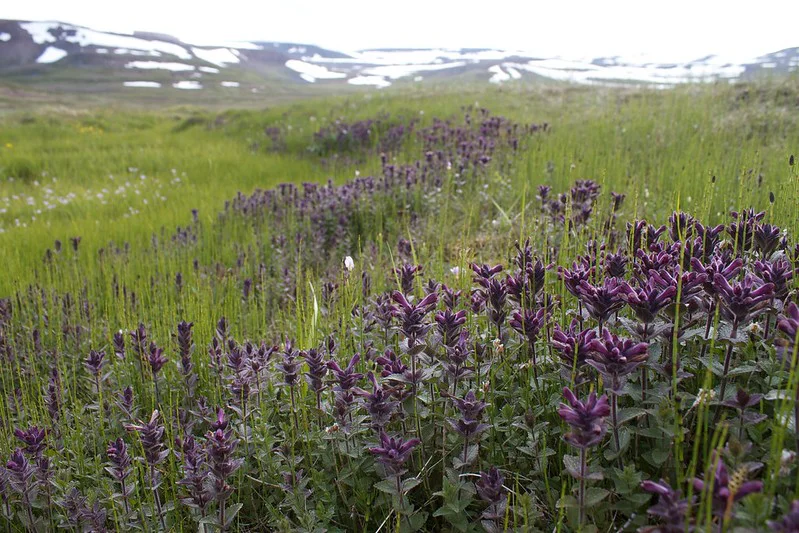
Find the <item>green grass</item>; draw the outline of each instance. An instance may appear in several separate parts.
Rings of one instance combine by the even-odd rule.
[[[799,152],[795,85],[773,81],[765,84],[684,86],[669,91],[537,85],[453,89],[432,86],[314,98],[259,110],[248,100],[238,109],[177,105],[171,100],[132,105],[35,109],[0,115],[0,243],[5,269],[0,279],[0,296],[12,300],[15,361],[2,361],[0,414],[15,425],[52,424],[42,396],[51,368],[57,368],[66,387],[60,450],[50,452],[60,470],[54,487],[80,486],[86,495],[105,501],[113,486],[102,470],[108,440],[124,436],[137,456],[139,442],[124,432],[115,406],[107,417],[98,408],[111,390],[94,391],[82,363],[90,349],[107,349],[109,375],[105,387],[134,386],[141,419],[158,406],[165,417],[169,444],[181,430],[177,412],[186,399],[173,339],[179,320],[194,321],[198,387],[212,406],[235,402],[208,363],[207,349],[220,316],[228,317],[233,338],[279,344],[289,337],[306,350],[335,335],[342,367],[354,352],[367,353],[371,341],[382,352],[381,335],[365,333],[361,305],[373,310],[361,290],[361,273],[369,275],[373,295],[398,287],[391,269],[406,261],[424,265],[425,275],[464,291],[462,307],[468,307],[471,261],[509,264],[515,242],[531,236],[536,253],[559,265],[568,265],[592,239],[611,239],[603,224],[610,216],[610,190],[628,195],[616,226],[623,236],[625,222],[644,217],[659,225],[674,209],[686,210],[707,224],[727,221],[729,212],[753,206],[796,241],[799,226],[797,165],[789,167],[789,155]],[[364,429],[345,439],[335,432],[331,418],[316,411],[313,394],[303,383],[289,396],[276,374],[259,392],[251,418],[236,417],[236,435],[248,440],[246,472],[238,471],[231,503],[244,502],[237,527],[311,530],[320,524],[333,530],[374,530],[386,519],[387,529],[406,529],[418,515],[408,510],[411,500],[376,495],[377,479],[365,447],[375,441]],[[439,190],[380,196],[351,207],[355,214],[331,248],[316,248],[310,220],[221,214],[233,197],[287,182],[344,183],[355,176],[378,175],[382,167],[375,146],[326,157],[315,153],[315,132],[336,122],[383,117],[384,121],[428,126],[435,117],[459,121],[464,109],[477,118],[480,107],[519,123],[550,124],[524,141],[518,154],[503,146],[485,173],[467,181],[446,170]],[[563,383],[551,363],[540,383],[532,383],[524,347],[514,339],[492,344],[497,331],[482,314],[470,313],[467,326],[475,338],[484,338],[492,365],[481,369],[473,385],[489,404],[486,416],[493,428],[485,438],[480,464],[513,465],[508,522],[517,530],[577,530],[571,480],[563,469],[563,456],[572,453],[563,441],[555,412]],[[649,406],[648,416],[665,424],[630,437],[644,464],[627,452],[633,471],[620,471],[598,451],[590,459],[607,473],[598,497],[597,526],[621,528],[618,517],[636,513],[631,523],[640,527],[646,520],[636,482],[658,470],[681,482],[708,469],[711,450],[722,447],[729,424],[709,425],[715,408],[689,405],[701,386],[714,386],[713,358],[722,359],[727,343],[716,330],[706,360],[696,356],[700,342],[689,340],[684,354],[696,373],[685,396]],[[433,394],[433,384],[407,421],[413,433],[424,424],[423,451],[414,456],[413,473],[421,476],[411,504],[441,513],[428,524],[466,531],[478,526],[473,484],[458,477],[463,468],[448,465],[462,443],[436,423],[455,414],[450,402]],[[546,184],[563,193],[578,179],[594,179],[604,191],[588,226],[571,232],[550,223],[538,211],[537,186]],[[111,341],[114,331],[134,329],[140,321],[171,361],[161,375],[161,399],[154,397],[151,374],[112,356]],[[736,356],[758,360],[762,366],[737,380],[767,391],[795,385],[795,372],[785,381],[770,349],[757,340],[736,349]],[[163,498],[177,507],[167,513],[173,528],[196,528],[188,510],[176,501],[181,458],[170,456],[164,465]],[[754,444],[773,448],[764,478],[780,469],[776,459],[791,434],[770,421]],[[302,467],[314,492],[312,507],[304,507],[302,491],[278,495],[282,474]],[[741,512],[740,524],[753,525],[787,507],[764,498]],[[400,164],[426,157],[416,136],[410,136],[390,161]],[[143,466],[137,463],[135,505],[152,506]],[[547,276],[547,294],[568,303],[570,298],[553,270]],[[0,426],[0,454],[4,459],[17,444],[8,423]],[[797,493],[795,480],[768,482],[767,495]],[[566,325],[575,310],[564,304],[552,320]],[[683,353],[677,338],[670,344],[656,340],[658,350]],[[355,257],[356,270],[345,274],[340,263],[347,254]],[[400,338],[386,334],[386,346],[401,352]],[[273,146],[267,127],[281,131],[281,146]],[[255,284],[249,299],[241,296],[246,279]],[[187,229],[186,239],[172,240],[178,227]],[[400,238],[412,242],[411,252],[397,247]],[[8,392],[19,386],[19,410]],[[69,238],[80,236],[78,251],[73,254]],[[60,239],[63,251],[44,257]],[[677,452],[684,439],[696,449]],[[652,452],[665,455],[656,469]],[[361,362],[359,371],[373,370],[373,363]],[[701,421],[684,427],[681,416]],[[788,401],[768,413],[791,409]],[[636,407],[634,399],[624,398],[627,409]],[[324,296],[335,282],[335,297]]]

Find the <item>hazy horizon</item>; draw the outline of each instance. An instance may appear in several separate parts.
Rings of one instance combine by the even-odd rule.
[[[759,3],[757,10],[734,10],[721,1],[693,2],[679,0],[666,4],[647,4],[626,0],[612,0],[601,3],[580,0],[569,4],[534,2],[495,2],[489,11],[479,13],[477,3],[405,1],[396,9],[376,9],[374,3],[361,0],[333,3],[313,0],[303,3],[260,3],[232,0],[212,11],[199,10],[195,3],[142,1],[122,17],[108,14],[107,3],[91,0],[64,3],[53,0],[41,0],[32,5],[5,6],[0,11],[0,18],[30,20],[55,20],[102,30],[129,33],[135,30],[167,33],[191,44],[209,44],[226,41],[267,41],[311,44],[342,51],[381,48],[487,48],[530,51],[543,55],[570,57],[637,56],[666,61],[688,60],[710,54],[733,57],[752,57],[799,45],[795,30],[799,2],[768,0]]]

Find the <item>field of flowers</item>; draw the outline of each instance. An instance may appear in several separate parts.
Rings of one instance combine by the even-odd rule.
[[[459,93],[392,93],[315,101],[265,110],[59,111],[0,117],[0,240],[5,270],[0,282],[0,520],[7,531],[584,531],[799,531],[799,371],[799,299],[799,100],[794,85],[695,85],[672,90],[547,88],[470,90]]]

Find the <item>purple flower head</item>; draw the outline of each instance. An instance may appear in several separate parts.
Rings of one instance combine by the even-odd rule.
[[[287,339],[282,354],[282,358],[276,366],[283,373],[284,383],[290,387],[294,387],[298,380],[301,363],[297,361],[297,357],[301,354],[298,350],[293,347],[292,341]]]
[[[34,458],[40,458],[46,447],[46,443],[45,441],[47,433],[46,429],[34,425],[25,430],[19,429],[18,428],[14,430],[14,434],[24,445],[24,449],[25,453]]]
[[[793,359],[795,353],[799,353],[799,306],[791,301],[784,311],[785,315],[780,315],[778,319],[777,329],[784,335],[776,339],[777,353],[785,362],[790,363]]]
[[[582,257],[579,261],[571,263],[573,268],[569,269],[562,267],[558,267],[558,275],[564,283],[565,288],[574,296],[579,297],[579,289],[582,283],[590,280],[594,272],[594,268],[588,260]]]
[[[552,336],[551,343],[560,358],[561,365],[570,372],[574,368],[579,371],[585,365],[590,348],[590,344],[596,337],[596,331],[592,329],[579,330],[579,323],[577,319],[573,319],[568,329],[565,330],[561,329],[560,325],[556,323]]]
[[[301,352],[301,356],[305,361],[308,367],[308,372],[305,374],[306,380],[311,390],[317,393],[321,392],[324,387],[324,379],[328,371],[327,365],[323,357],[322,350],[310,349],[306,352]]]
[[[219,407],[216,412],[216,417],[210,425],[211,430],[214,431],[220,430],[224,431],[228,428],[229,422],[223,409]]]
[[[714,289],[718,292],[721,304],[721,310],[724,316],[735,324],[747,323],[765,310],[774,294],[774,284],[766,283],[751,275],[746,275],[743,281],[731,284],[720,274],[715,274],[713,278]]]
[[[729,281],[736,277],[743,266],[743,261],[740,257],[728,262],[723,258],[719,256],[713,256],[707,264],[703,264],[698,258],[691,258],[691,266],[695,272],[706,275],[706,279],[702,286],[708,296],[715,297],[718,293],[716,287],[713,281],[717,273]]]
[[[475,274],[473,277],[473,281],[483,287],[487,287],[488,281],[505,268],[501,265],[496,265],[492,267],[486,264],[471,263],[470,267]]]
[[[770,224],[755,224],[753,234],[753,240],[754,248],[759,252],[763,258],[768,258],[777,250],[781,243],[781,228]]]
[[[8,475],[8,481],[12,489],[19,494],[28,494],[33,491],[37,484],[36,473],[36,469],[26,457],[20,448],[16,448],[11,454],[9,459],[6,464],[6,468]]]
[[[379,445],[368,449],[374,455],[376,459],[385,469],[388,477],[394,477],[402,475],[404,472],[403,466],[410,457],[413,450],[421,441],[415,438],[404,441],[401,437],[389,437],[385,432],[381,432]]]
[[[452,346],[458,339],[462,326],[466,323],[467,315],[465,309],[454,313],[449,307],[443,311],[437,312],[434,318],[444,346]]]
[[[783,515],[779,520],[767,521],[767,523],[769,530],[778,533],[799,533],[799,500],[794,500],[791,504],[790,510]]]
[[[402,293],[395,291],[392,295],[392,299],[400,306],[393,311],[394,316],[398,318],[400,322],[399,328],[408,341],[409,348],[411,348],[426,336],[432,325],[426,321],[426,315],[430,313],[435,307],[439,297],[434,293],[427,296],[413,306]]]
[[[461,417],[458,419],[448,419],[449,422],[453,429],[466,439],[471,440],[489,427],[487,424],[481,423],[482,417],[487,405],[486,402],[478,400],[474,392],[471,389],[463,398],[451,397],[453,402],[460,413]]]
[[[646,283],[643,287],[634,288],[625,283],[620,297],[629,305],[636,315],[638,319],[645,323],[649,323],[653,322],[661,310],[671,304],[677,293],[677,288],[670,284],[665,289],[655,276],[650,276]]]
[[[123,482],[130,474],[131,459],[128,453],[126,444],[121,437],[115,441],[111,441],[106,451],[106,453],[112,466],[105,468],[117,482]]]
[[[386,349],[383,356],[377,357],[375,361],[377,364],[382,366],[381,377],[388,377],[392,375],[402,375],[409,369],[392,350]]]
[[[596,369],[610,385],[610,389],[615,393],[619,392],[623,384],[623,379],[648,359],[648,343],[637,343],[633,340],[620,338],[613,334],[609,330],[605,330],[600,338],[595,339],[589,344],[590,355],[587,363]]]
[[[527,340],[531,347],[534,344],[541,330],[546,323],[547,313],[546,308],[542,308],[537,311],[526,309],[521,312],[517,311],[513,313],[509,325],[523,337]]]
[[[755,261],[754,266],[754,271],[756,275],[766,283],[770,283],[774,285],[774,296],[777,300],[784,301],[788,296],[791,288],[790,283],[793,278],[794,269],[790,262],[784,256],[771,261]]]
[[[413,293],[415,278],[423,272],[423,267],[419,265],[404,264],[394,270],[395,275],[399,281],[399,284],[403,293],[409,295]]]
[[[487,471],[480,472],[480,478],[475,484],[479,497],[484,501],[494,504],[498,503],[504,499],[507,490],[504,486],[504,478],[496,466],[493,466]]]
[[[150,365],[153,375],[156,377],[168,360],[163,354],[163,349],[158,347],[154,342],[151,342],[149,348],[149,353],[147,359]]]
[[[747,251],[751,249],[754,235],[754,228],[759,221],[765,216],[765,212],[756,213],[750,208],[740,212],[732,211],[731,215],[734,221],[727,226],[727,232],[733,239],[736,252],[740,255],[743,251]]]
[[[692,216],[684,212],[676,212],[675,210],[669,218],[669,235],[674,242],[685,242],[690,238],[694,228],[695,220]]]
[[[144,451],[146,462],[152,466],[161,463],[169,454],[169,450],[164,448],[163,439],[165,428],[158,421],[160,413],[156,410],[152,412],[151,419],[147,422],[140,421],[136,424],[129,424],[125,425],[126,430],[130,432],[135,432],[139,434]]]
[[[364,398],[364,402],[366,409],[369,414],[372,428],[381,432],[388,423],[398,404],[399,403],[393,400],[392,392],[378,383],[373,373],[369,372],[368,377],[373,386],[372,393],[357,388],[353,391],[358,395]]]
[[[731,503],[739,501],[748,495],[762,490],[764,484],[759,481],[745,481],[749,469],[745,466],[738,469],[730,476],[727,468],[722,459],[714,452],[712,460],[715,464],[712,482],[712,507],[714,515],[721,517],[731,511],[729,507]],[[707,479],[703,480],[695,477],[693,483],[694,490],[698,493],[702,493],[711,482]]]
[[[610,318],[612,314],[618,311],[623,307],[625,302],[622,297],[626,284],[622,281],[616,278],[606,278],[602,285],[595,286],[586,281],[582,281],[576,290],[577,296],[583,304],[591,316],[599,322],[604,323]]]
[[[606,276],[614,278],[622,278],[625,276],[628,260],[627,256],[620,252],[615,254],[610,253],[604,256],[604,265]]]
[[[121,330],[114,333],[113,338],[114,353],[118,359],[123,360],[125,359],[125,338],[124,334]]]
[[[463,291],[458,290],[454,290],[446,285],[442,285],[442,300],[447,309],[451,311],[457,307],[459,301]]]
[[[336,361],[329,361],[327,364],[337,383],[333,390],[340,391],[347,391],[355,387],[358,381],[363,378],[363,374],[355,371],[357,365],[360,360],[360,354],[356,353],[350,360],[347,366],[343,370]]]
[[[569,388],[563,388],[563,395],[567,403],[561,403],[557,413],[573,429],[564,435],[564,440],[571,445],[579,449],[585,449],[595,446],[601,442],[608,430],[604,419],[611,414],[607,396],[597,397],[595,392],[591,392],[588,398],[585,402],[579,400]]]
[[[650,480],[643,481],[640,486],[643,491],[658,495],[658,502],[650,507],[647,512],[651,515],[659,518],[663,524],[661,528],[651,530],[666,533],[678,533],[683,532],[686,524],[686,514],[690,506],[688,500],[681,497],[681,491],[673,489],[665,480],[661,479],[658,483]]]
[[[86,368],[91,374],[95,376],[99,376],[101,372],[103,366],[105,362],[105,351],[101,350],[99,351],[91,350],[84,364]]]

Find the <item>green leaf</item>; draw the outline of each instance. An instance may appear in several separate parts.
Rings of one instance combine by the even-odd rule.
[[[618,418],[618,422],[620,425],[625,423],[633,419],[647,414],[646,409],[634,407],[632,408],[628,408],[620,409],[617,414]]]
[[[387,494],[397,495],[397,488],[396,483],[392,480],[383,480],[375,484],[374,483],[374,488],[382,492],[389,493]]]
[[[226,509],[225,529],[228,529],[234,520],[239,511],[243,507],[243,503],[237,503]]]
[[[611,492],[603,488],[595,487],[591,487],[586,490],[585,501],[586,507],[591,507],[596,505],[607,497]]]
[[[402,484],[402,491],[406,494],[412,489],[421,483],[421,479],[414,477],[405,480]]]

